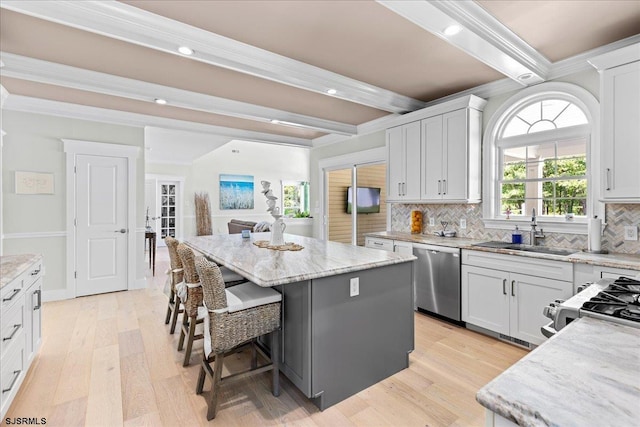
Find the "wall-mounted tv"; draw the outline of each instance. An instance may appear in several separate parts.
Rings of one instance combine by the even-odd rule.
[[[380,213],[380,188],[362,187],[357,187],[357,213],[361,214]],[[346,209],[349,214],[352,212],[352,187],[349,187],[347,193],[347,203]]]

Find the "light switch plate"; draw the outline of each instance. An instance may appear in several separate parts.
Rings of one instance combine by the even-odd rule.
[[[624,240],[635,241],[639,240],[638,239],[638,230],[637,226],[625,226],[624,229]]]
[[[359,277],[355,277],[350,279],[350,297],[353,297],[359,295]]]
[[[461,229],[465,229],[467,228],[467,224],[466,219],[462,218],[464,219],[460,219],[460,227]]]
[[[429,226],[435,226],[435,219],[432,217],[430,217],[429,220]]]

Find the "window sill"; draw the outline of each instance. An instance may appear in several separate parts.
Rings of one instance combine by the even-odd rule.
[[[586,219],[575,219],[571,221],[543,219],[537,219],[537,226],[538,230],[542,229],[547,232],[575,234],[588,235],[588,225]],[[483,218],[484,227],[488,229],[514,230],[516,224],[523,233],[530,230],[531,223],[530,219],[501,219]]]

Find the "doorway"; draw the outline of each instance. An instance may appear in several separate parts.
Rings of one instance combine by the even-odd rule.
[[[386,163],[382,161],[358,164],[347,167],[341,167],[325,168],[325,215],[326,233],[325,237],[327,240],[364,246],[366,233],[382,231],[387,230],[386,181]],[[357,187],[356,193],[352,190]]]
[[[183,202],[183,191],[184,177],[153,175],[147,174],[145,184],[145,203],[149,219],[149,225],[157,234],[157,246],[166,246],[164,238],[168,236],[176,238],[180,240],[183,234],[183,216],[182,212]]]

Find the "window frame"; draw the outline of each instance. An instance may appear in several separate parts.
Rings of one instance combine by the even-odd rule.
[[[486,228],[511,230],[517,225],[525,231],[532,221],[526,215],[508,219],[500,210],[499,174],[501,170],[500,148],[507,148],[513,146],[531,145],[542,142],[547,142],[551,139],[567,139],[577,137],[587,137],[587,177],[588,187],[586,217],[568,220],[560,217],[538,217],[537,221],[540,227],[548,231],[581,234],[587,234],[587,220],[595,215],[604,219],[604,204],[598,200],[600,185],[600,174],[593,171],[600,171],[600,158],[599,123],[600,119],[599,104],[593,95],[583,88],[569,83],[550,82],[523,89],[505,101],[492,116],[487,125],[483,139],[483,221]],[[505,126],[524,107],[545,99],[560,99],[573,103],[583,111],[587,118],[588,124],[501,138]]]
[[[281,210],[282,214],[290,218],[297,218],[293,215],[289,216],[285,215],[285,186],[295,186],[299,189],[305,185],[310,185],[309,181],[284,180],[281,180]],[[311,211],[310,200],[307,200],[308,206],[308,210],[302,211],[300,204],[303,200],[298,200],[298,207],[301,212],[305,212],[311,215]]]

